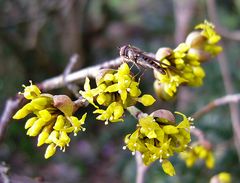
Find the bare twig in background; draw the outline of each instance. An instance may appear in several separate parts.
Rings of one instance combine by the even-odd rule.
[[[17,96],[19,97],[9,99],[7,100],[2,114],[0,117],[0,143],[3,139],[3,137],[6,129],[10,121],[10,120],[14,114],[19,108],[23,102],[24,100],[25,99],[21,96]]]
[[[134,106],[130,106],[132,107],[128,107],[127,109],[130,114],[137,119],[139,119],[143,117],[144,117],[144,113],[140,110]]]
[[[203,132],[204,131],[199,130],[201,129],[195,128],[191,128],[191,132],[193,135],[197,137],[198,141],[205,141],[205,136]]]
[[[235,146],[237,151],[239,160],[240,160],[240,125],[239,112],[239,108],[237,103],[230,103],[230,113],[232,121],[232,125],[234,137]],[[227,94],[232,94],[234,93],[234,89],[231,78],[228,65],[227,62],[226,56],[224,52],[224,50],[222,53],[218,55],[218,57],[221,73],[222,75],[225,88]],[[211,21],[216,24],[216,28],[218,27],[219,21],[217,15],[216,9],[216,5],[214,0],[208,0],[207,3],[208,13]],[[224,48],[224,45],[221,46]]]
[[[1,165],[0,163],[0,182],[3,183],[10,183],[10,182],[9,178],[7,174],[9,170],[9,169],[6,165],[2,163]]]
[[[136,166],[137,170],[136,175],[136,183],[144,183],[144,177],[146,172],[148,168],[148,166],[145,166],[142,160],[141,153],[137,151],[135,155],[136,161]],[[134,106],[130,106],[132,107],[128,107],[127,109],[130,114],[137,119],[138,119],[144,116],[144,113],[140,110]]]
[[[213,101],[209,103],[203,107],[198,111],[193,114],[192,116],[194,119],[198,119],[203,116],[207,113],[211,112],[214,109],[222,105],[224,105],[232,103],[236,103],[240,102],[240,94],[231,94],[233,95],[229,95],[216,99]]]
[[[80,70],[70,74],[66,77],[66,82],[69,83],[74,82],[83,83],[86,77],[94,78],[97,76],[98,72],[98,70],[106,68],[117,68],[122,62],[122,60],[119,56],[118,58],[108,61],[104,62],[104,63],[86,68]],[[46,91],[58,88],[64,87],[63,75],[60,75],[46,80],[40,83],[39,86],[42,90]]]
[[[141,154],[140,152],[136,152],[135,158],[136,158],[137,169],[136,182],[137,183],[144,183],[144,177],[146,172],[148,168],[148,166],[145,166],[143,163],[142,159]]]
[[[79,56],[78,54],[73,54],[75,55],[71,56],[69,62],[64,71],[63,76],[63,81],[65,86],[74,94],[76,98],[79,98],[80,97],[79,90],[78,86],[77,85],[72,83],[68,83],[66,80],[66,78],[72,71],[77,62],[78,62]]]
[[[175,43],[176,45],[184,41],[185,38],[188,31],[189,26],[192,19],[193,18],[194,10],[196,6],[197,1],[195,0],[184,0],[178,1],[180,0],[174,0],[173,3],[174,7],[175,21]]]
[[[208,13],[212,22],[214,23],[216,28],[220,35],[224,36],[223,37],[237,41],[240,41],[240,33],[239,29],[238,31],[230,31],[220,25],[219,19],[217,15],[217,11],[216,4],[215,0],[208,0],[206,1],[207,3]]]
[[[212,145],[210,141],[206,138],[204,132],[201,130],[197,128],[191,128],[191,134],[195,136],[196,138],[197,136],[197,143],[201,144],[203,146],[207,149],[210,149],[208,150],[212,149]]]
[[[175,21],[175,31],[174,35],[175,39],[175,45],[177,45],[185,40],[189,27],[194,16],[193,16],[195,12],[194,10],[196,6],[197,2],[196,0],[184,0],[178,1],[180,0],[174,0],[173,2]],[[189,103],[190,101],[191,103],[193,94],[190,92],[189,88],[185,87],[180,87],[177,96],[177,108],[183,110],[187,109],[189,105]]]

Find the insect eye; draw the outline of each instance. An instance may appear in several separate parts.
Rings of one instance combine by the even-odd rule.
[[[127,57],[131,59],[135,58],[134,57],[134,53],[132,51],[128,51]]]

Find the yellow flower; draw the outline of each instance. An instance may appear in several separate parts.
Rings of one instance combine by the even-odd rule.
[[[145,117],[140,118],[137,127],[136,131],[131,134],[126,135],[125,140],[126,145],[123,149],[127,148],[134,153],[138,151],[142,154],[142,158],[145,165],[148,165],[152,163],[157,160],[161,161],[164,172],[171,176],[175,175],[175,170],[168,158],[174,155],[175,152],[181,152],[185,150],[187,146],[190,141],[190,126],[188,118],[184,115],[178,112],[176,113],[183,117],[182,121],[177,124],[173,121],[166,119],[162,113],[158,112],[160,114],[156,115],[156,111],[150,115],[145,115]],[[168,111],[167,115],[173,116],[173,114]]]
[[[227,172],[220,172],[220,173],[216,175],[211,178],[210,183],[217,183],[215,182],[220,183],[231,183],[232,181],[231,174]]]
[[[30,82],[30,86],[27,86],[23,85],[24,89],[24,90],[23,94],[26,99],[33,99],[39,96],[41,92],[37,86],[32,84],[32,81],[28,81]],[[19,94],[21,94],[20,92]]]
[[[210,169],[214,168],[215,163],[215,159],[211,150],[207,148],[202,145],[198,144],[194,144],[191,148],[191,149],[186,150],[186,151],[181,153],[180,156],[185,162],[188,167],[192,167],[195,163],[197,161],[200,159],[204,160],[205,162],[206,167]]]
[[[163,48],[158,50],[156,54],[156,59],[163,63],[168,63],[166,64],[172,67],[166,67],[166,75],[162,75],[162,74],[154,70],[154,75],[156,79],[154,86],[155,91],[159,97],[163,99],[168,100],[175,96],[177,92],[178,87],[183,84],[191,86],[201,86],[203,82],[203,78],[205,77],[205,73],[201,65],[201,62],[205,61],[216,55],[221,52],[222,49],[221,46],[217,45],[221,38],[216,32],[213,25],[206,21],[204,23],[200,24],[195,27],[199,31],[195,31],[189,34],[185,42],[180,44],[173,50],[170,48]],[[171,69],[173,67],[176,69]]]
[[[23,93],[24,97],[30,100],[27,104],[17,111],[13,118],[16,119],[21,119],[25,117],[31,113],[35,116],[28,119],[25,124],[25,129],[27,129],[27,135],[32,136],[38,136],[38,142],[37,146],[40,146],[44,144],[49,144],[46,150],[45,154],[45,158],[48,158],[55,154],[57,146],[63,151],[65,151],[65,147],[69,145],[70,141],[69,134],[73,132],[75,136],[79,130],[85,131],[85,128],[81,127],[84,123],[86,117],[86,113],[79,119],[73,115],[73,111],[74,105],[71,99],[64,95],[58,95],[54,96],[47,94],[41,93],[37,86],[32,84],[26,87],[25,88]]]
[[[97,108],[93,113],[99,114],[96,119],[104,121],[106,125],[109,122],[114,122],[123,121],[122,116],[123,118],[124,111],[127,107],[135,105],[138,102],[142,103],[145,106],[149,106],[153,104],[156,100],[150,95],[144,95],[140,97],[141,91],[139,88],[139,81],[137,82],[131,73],[128,64],[124,63],[117,69],[119,70],[106,69],[99,71],[99,75],[96,79],[96,88],[91,89],[89,80],[87,77],[84,86],[84,91],[80,91],[80,94],[90,103]]]

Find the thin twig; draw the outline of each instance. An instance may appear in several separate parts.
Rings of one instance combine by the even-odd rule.
[[[230,112],[232,124],[233,131],[234,137],[235,146],[237,151],[239,160],[240,160],[240,124],[239,109],[238,104],[234,103],[230,103],[229,108],[230,106]],[[232,94],[234,93],[234,89],[230,74],[228,64],[224,50],[222,53],[218,55],[218,58],[221,72],[223,79],[224,86],[227,94]],[[208,13],[211,21],[216,24],[216,28],[219,27],[219,20],[217,15],[216,6],[215,0],[208,0],[207,3]],[[221,28],[220,30],[220,35],[221,33]],[[233,40],[237,40],[236,38]],[[219,29],[220,28],[216,29],[219,30]],[[230,34],[230,32],[227,33]],[[222,47],[224,47],[223,44]]]
[[[211,112],[214,109],[220,106],[225,105],[231,103],[236,103],[240,102],[240,94],[232,94],[234,95],[229,95],[216,99],[213,101],[209,103],[203,107],[198,111],[193,114],[192,116],[194,119],[198,119],[203,116],[207,113]]]
[[[131,115],[137,119],[139,119],[145,116],[145,113],[144,113],[136,107],[135,106],[131,106],[127,108],[128,111]]]
[[[80,70],[70,74],[66,77],[66,82],[69,83],[74,82],[83,83],[86,77],[94,78],[97,76],[98,72],[100,69],[111,68],[115,68],[119,66],[122,62],[122,60],[119,56],[118,58],[108,61],[98,65],[86,68]],[[59,76],[54,77],[46,80],[42,82],[38,85],[42,90],[47,91],[58,88],[64,87],[63,75],[59,75]]]
[[[183,42],[185,38],[191,21],[195,12],[195,10],[194,12],[197,2],[197,0],[184,0],[178,1],[180,0],[174,0],[173,3],[174,12],[175,20],[175,36],[174,34],[175,40],[175,44],[177,45],[182,42]]]
[[[79,56],[78,54],[75,54],[71,56],[68,64],[65,69],[63,73],[63,81],[65,86],[74,94],[76,98],[79,98],[80,96],[79,91],[78,93],[79,89],[78,86],[76,84],[72,83],[68,83],[66,80],[66,78],[72,71],[77,62],[78,62]]]
[[[135,155],[136,156],[135,160],[136,158],[136,183],[144,183],[144,177],[146,172],[148,168],[148,166],[145,166],[142,160],[141,153],[137,151]],[[144,113],[136,107],[134,106],[130,106],[132,107],[128,107],[127,109],[130,114],[137,119],[139,119],[147,114]]]
[[[7,127],[13,115],[19,108],[24,102],[25,101],[23,97],[22,96],[18,96],[18,97],[8,99],[6,102],[3,113],[2,114],[0,117],[0,143],[3,139],[3,137],[5,133]]]
[[[208,13],[212,22],[213,22],[219,34],[226,38],[237,41],[240,41],[240,32],[239,30],[235,31],[230,31],[226,29],[227,28],[221,26],[219,20],[217,13],[216,1],[214,0],[209,0],[205,1],[207,2]]]
[[[0,182],[3,183],[10,183],[10,182],[9,178],[7,174],[9,170],[9,166],[8,168],[3,162],[0,166]]]
[[[142,159],[141,154],[140,152],[136,152],[135,159],[136,157],[136,163],[137,167],[135,168],[137,168],[136,183],[144,183],[144,180],[145,174],[148,168],[148,166],[145,166],[143,163]]]
[[[205,134],[201,129],[194,127],[196,128],[191,128],[191,134],[195,136],[197,139],[197,143],[200,144],[205,147],[205,148],[210,150],[211,148],[212,150],[212,145],[210,141],[206,138]]]

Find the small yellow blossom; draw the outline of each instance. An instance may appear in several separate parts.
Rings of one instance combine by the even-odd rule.
[[[171,176],[175,175],[175,170],[168,158],[174,155],[175,152],[179,153],[185,150],[187,146],[190,141],[190,123],[187,117],[181,113],[177,112],[176,114],[180,114],[183,118],[181,122],[177,124],[174,122],[159,116],[155,117],[154,113],[141,118],[139,120],[136,131],[131,134],[126,135],[125,140],[126,146],[129,150],[133,152],[138,151],[142,154],[142,158],[145,165],[148,165],[152,163],[157,160],[161,161],[164,172]]]
[[[166,100],[171,99],[176,93],[179,86],[183,84],[196,87],[201,86],[203,82],[203,78],[205,77],[205,72],[201,65],[201,63],[220,53],[222,49],[218,44],[221,38],[216,32],[213,25],[205,20],[205,22],[196,26],[197,31],[195,31],[189,34],[185,42],[180,44],[173,50],[170,48],[162,48],[157,51],[156,55],[156,59],[163,63],[167,63],[171,66],[175,68],[173,71],[170,67],[166,68],[166,76],[156,71],[154,73],[157,83],[155,82],[154,88],[158,96]]]
[[[98,120],[105,121],[105,124],[108,124],[108,122],[114,122],[123,121],[122,116],[123,118],[124,111],[127,107],[135,105],[138,102],[142,103],[145,106],[149,106],[153,104],[156,100],[150,95],[146,94],[140,97],[141,91],[139,88],[139,82],[135,81],[135,78],[131,74],[130,69],[127,63],[122,63],[118,69],[119,70],[106,69],[99,71],[99,75],[96,79],[96,83],[97,87],[92,89],[91,89],[89,80],[87,77],[84,86],[84,91],[79,91],[83,98],[84,98],[95,107],[98,108],[93,112],[100,115],[96,116]]]
[[[217,183],[215,182],[220,183],[231,183],[232,181],[231,174],[227,172],[220,172],[220,173],[216,175],[211,178],[210,183]]]
[[[180,156],[185,162],[187,166],[188,167],[192,167],[195,163],[197,161],[200,159],[204,160],[205,162],[206,167],[210,169],[214,168],[215,163],[215,159],[213,154],[211,150],[212,149],[208,149],[202,145],[198,144],[196,144],[184,152],[181,153]]]
[[[44,144],[48,144],[45,154],[46,159],[50,157],[55,154],[57,146],[63,151],[65,151],[65,147],[69,145],[70,141],[69,134],[73,132],[75,136],[79,130],[85,131],[85,128],[81,127],[84,123],[86,117],[86,113],[79,119],[73,115],[73,103],[70,98],[64,95],[58,95],[54,96],[47,94],[41,93],[37,86],[32,84],[29,86],[25,87],[23,94],[25,98],[31,100],[27,104],[17,111],[13,118],[16,119],[21,119],[25,117],[29,114],[34,114],[35,116],[28,119],[25,124],[25,128],[27,131],[27,135],[32,136],[38,136],[38,141],[37,146],[41,146]]]

